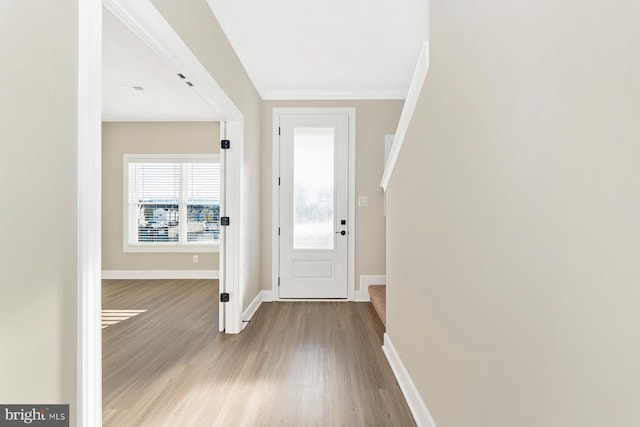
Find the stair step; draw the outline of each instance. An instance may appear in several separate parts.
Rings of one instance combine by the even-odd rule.
[[[371,303],[379,316],[383,324],[386,328],[386,285],[370,285],[368,288]]]

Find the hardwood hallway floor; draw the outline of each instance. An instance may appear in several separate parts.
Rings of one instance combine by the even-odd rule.
[[[369,303],[279,302],[263,304],[240,335],[218,334],[217,281],[205,280],[103,281],[103,310],[123,310],[123,313],[109,312],[112,321],[122,320],[103,329],[103,419],[105,427],[148,426],[196,427],[349,426],[416,426],[381,348],[383,327]]]

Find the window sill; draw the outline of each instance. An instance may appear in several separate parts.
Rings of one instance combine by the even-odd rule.
[[[185,245],[169,244],[167,245],[126,245],[122,248],[124,253],[220,253],[220,244],[206,245]]]

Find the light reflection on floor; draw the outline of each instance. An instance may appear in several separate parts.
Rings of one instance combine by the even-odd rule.
[[[148,310],[102,310],[102,329],[128,319],[136,316],[147,311]]]

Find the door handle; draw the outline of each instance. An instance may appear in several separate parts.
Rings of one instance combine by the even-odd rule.
[[[343,236],[347,234],[348,233],[344,230],[343,230],[339,232],[334,233],[336,234],[340,234],[343,235]]]

